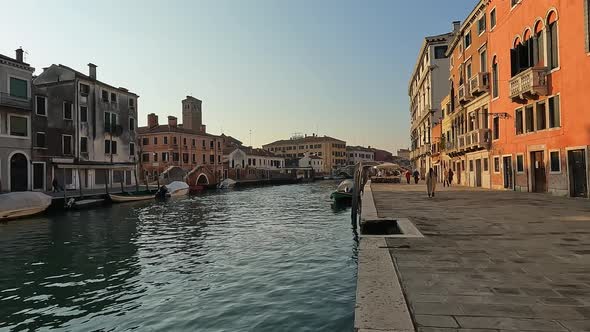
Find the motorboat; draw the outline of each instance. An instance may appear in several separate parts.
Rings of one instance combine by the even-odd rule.
[[[15,192],[3,194],[0,194],[0,221],[2,221],[31,216],[43,212],[52,204],[52,197],[40,192],[24,191],[26,192]]]
[[[131,202],[147,200],[154,199],[156,192],[155,190],[142,190],[144,191],[126,192],[115,194],[109,194],[109,198],[110,198],[112,202],[118,203]]]
[[[354,185],[353,181],[349,179],[342,181],[338,186],[336,190],[331,194],[330,198],[334,200],[335,203],[347,203],[352,202],[352,200]]]
[[[166,197],[175,197],[187,195],[189,191],[189,186],[186,182],[180,181],[174,181],[169,184],[165,185],[166,193],[165,192]]]
[[[105,203],[105,199],[103,198],[94,198],[80,199],[76,200],[75,198],[71,198],[67,201],[66,206],[66,208],[73,209],[83,209],[95,207],[103,205]]]
[[[233,188],[237,182],[235,180],[228,178],[220,182],[218,186],[218,189],[226,189]]]

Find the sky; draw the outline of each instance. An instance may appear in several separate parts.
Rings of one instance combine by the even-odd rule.
[[[407,86],[424,36],[450,32],[453,20],[463,20],[475,4],[477,0],[415,0],[411,1],[389,0],[298,0],[124,1],[22,1],[0,0],[1,8],[14,8],[0,20],[0,31],[4,31],[0,45],[0,53],[14,58],[14,50],[21,46],[27,51],[26,60],[39,72],[52,64],[64,64],[87,74],[89,62],[96,63],[98,79],[112,85],[125,87],[138,94],[139,125],[146,125],[148,113],[158,113],[161,124],[169,114],[181,118],[181,100],[189,94],[203,101],[203,120],[209,133],[231,135],[250,145],[256,146],[291,137],[294,133],[327,135],[344,140],[350,145],[372,146],[394,152],[409,145],[409,112]]]

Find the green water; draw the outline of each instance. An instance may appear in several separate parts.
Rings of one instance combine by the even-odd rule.
[[[123,204],[92,210],[56,214],[0,224],[0,330],[127,331],[352,331],[356,277],[356,244],[350,224],[350,210],[336,211],[330,208],[329,194],[338,183],[325,181],[311,184],[265,187],[223,192],[213,192],[166,202],[148,202]]]

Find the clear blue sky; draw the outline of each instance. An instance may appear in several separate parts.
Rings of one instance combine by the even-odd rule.
[[[10,15],[3,15],[0,26],[3,32],[0,53],[14,57],[15,48],[21,46],[28,52],[27,59],[37,70],[36,75],[52,63],[61,63],[87,73],[87,62],[98,64],[98,78],[113,85],[126,87],[139,94],[140,125],[145,125],[148,112],[155,112],[164,120],[167,115],[181,116],[181,99],[189,94],[203,100],[204,120],[210,132],[217,134],[223,131],[250,144],[249,130],[252,130],[252,144],[258,146],[279,139],[287,138],[293,133],[318,133],[344,139],[349,144],[369,145],[390,150],[409,146],[407,85],[423,36],[450,32],[452,20],[463,20],[477,0],[350,1],[346,0],[315,0],[107,1],[9,1]]]

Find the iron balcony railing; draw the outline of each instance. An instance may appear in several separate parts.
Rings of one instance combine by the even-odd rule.
[[[28,110],[31,110],[32,108],[31,102],[31,98],[24,98],[13,96],[7,93],[0,93],[0,104],[1,106],[5,106]]]

